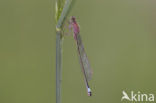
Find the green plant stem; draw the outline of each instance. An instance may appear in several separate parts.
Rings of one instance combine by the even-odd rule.
[[[61,47],[62,41],[61,36],[61,32],[57,32],[56,37],[56,103],[61,103],[61,76],[62,62],[62,51],[61,53],[62,49],[62,45]]]
[[[60,16],[56,26],[56,103],[61,103],[61,79],[62,63],[62,31],[61,33],[62,29],[62,24],[63,24],[66,17],[68,13],[72,0],[66,0],[64,7],[61,13],[61,16]]]
[[[56,28],[61,28],[61,27],[64,22],[66,16],[67,18],[67,15],[69,11],[72,1],[73,0],[66,0],[63,10],[57,24]]]

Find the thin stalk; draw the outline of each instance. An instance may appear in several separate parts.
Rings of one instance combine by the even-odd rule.
[[[59,5],[59,7],[56,13],[57,20],[55,21],[57,21],[56,30],[56,103],[61,103],[61,79],[62,63],[62,34],[63,36],[62,31],[62,26],[67,15],[69,11],[72,0],[66,0],[62,11],[61,14],[59,14],[60,9],[62,9]],[[57,3],[61,3],[60,0],[57,0]],[[60,17],[58,16],[60,15]],[[58,7],[58,4],[57,5]]]
[[[57,32],[56,37],[56,103],[61,103],[61,76],[62,62],[62,51],[61,53],[62,49],[62,45],[61,47],[62,41],[61,36],[61,32]]]
[[[61,28],[63,23],[64,23],[65,18],[66,18],[72,3],[72,0],[66,0],[65,4],[60,17],[57,23],[56,28]]]

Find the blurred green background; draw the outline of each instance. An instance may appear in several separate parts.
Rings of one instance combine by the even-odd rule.
[[[76,1],[69,15],[77,17],[77,19],[80,25],[82,39],[89,59],[94,72],[93,77],[90,83],[93,93],[93,97],[87,97],[85,86],[79,63],[75,41],[71,35],[64,38],[63,49],[62,97],[62,103],[94,103],[98,102],[107,103],[121,103],[122,91],[124,90],[128,92],[133,91],[140,91],[143,93],[151,93],[156,94],[156,85],[155,81],[156,65],[156,12],[155,14],[156,7],[156,0],[76,0]],[[56,38],[55,29],[55,22],[54,18],[55,12],[55,0],[0,0],[0,103],[55,103],[55,36]]]

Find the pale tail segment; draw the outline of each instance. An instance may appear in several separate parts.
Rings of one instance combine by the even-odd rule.
[[[76,40],[78,51],[80,62],[83,74],[84,74],[84,78],[85,82],[88,95],[89,96],[93,95],[92,94],[91,90],[89,86],[88,82],[91,78],[92,76],[92,72],[88,59],[84,49],[84,47],[82,43],[81,37],[79,33],[79,27],[75,19],[75,17],[72,17],[70,23],[71,21],[72,29],[73,27],[74,37],[75,41]]]

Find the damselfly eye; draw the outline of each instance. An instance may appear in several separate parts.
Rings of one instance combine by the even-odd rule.
[[[75,17],[73,16],[72,15],[71,19],[74,23],[75,20]]]

